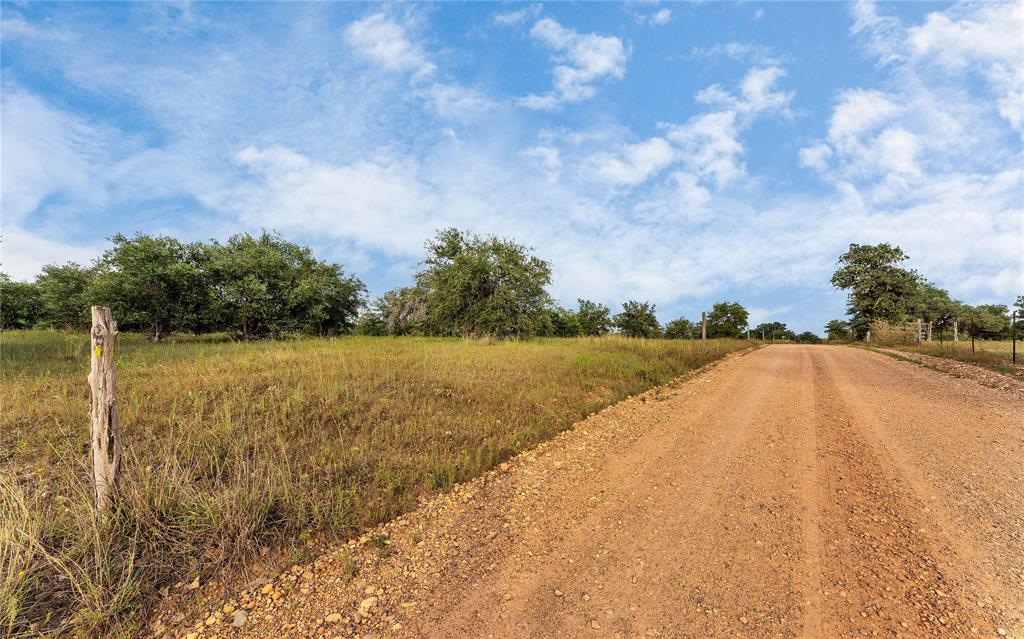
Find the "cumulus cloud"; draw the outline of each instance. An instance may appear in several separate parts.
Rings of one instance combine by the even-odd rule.
[[[593,97],[596,92],[595,83],[605,79],[621,79],[625,73],[625,67],[629,54],[623,42],[618,37],[601,35],[595,33],[581,34],[572,29],[564,27],[552,18],[544,18],[534,23],[530,33],[533,38],[554,52],[552,60],[556,63],[552,71],[554,90],[544,95],[531,94],[520,99],[520,105],[530,109],[552,109],[564,103],[578,102]]]
[[[513,26],[518,25],[526,21],[537,17],[542,9],[542,5],[538,3],[510,12],[495,14],[492,18],[495,24],[503,26]]]
[[[386,13],[377,13],[351,23],[344,31],[345,39],[352,48],[368,60],[390,71],[413,73],[416,77],[425,77],[433,74],[436,68],[420,45],[409,37],[405,26]]]

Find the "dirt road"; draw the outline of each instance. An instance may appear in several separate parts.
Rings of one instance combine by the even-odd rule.
[[[202,636],[521,637],[825,637],[1024,636],[1024,401],[1015,395],[868,352],[845,347],[773,346],[731,358],[703,375],[609,408],[540,448],[387,526],[384,537],[370,538],[275,581],[265,595],[257,588],[233,603],[252,607],[241,630],[227,628],[230,617],[203,627]],[[354,579],[340,573],[352,567],[350,555],[360,562]]]

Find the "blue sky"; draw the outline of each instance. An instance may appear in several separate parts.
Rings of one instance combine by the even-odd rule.
[[[91,261],[115,232],[167,233],[185,239],[223,239],[236,232],[274,229],[364,278],[374,295],[409,282],[426,238],[446,225],[517,238],[554,265],[553,295],[569,306],[580,296],[614,305],[631,298],[654,301],[661,319],[696,317],[716,300],[738,300],[752,310],[752,322],[776,320],[820,333],[826,320],[843,315],[844,296],[827,283],[838,256],[849,243],[897,242],[911,255],[911,265],[968,303],[1009,302],[1024,291],[1024,4],[872,3],[470,4],[185,3],[165,4],[2,4],[2,269],[28,279],[47,261]]]

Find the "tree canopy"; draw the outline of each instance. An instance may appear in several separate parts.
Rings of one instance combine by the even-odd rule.
[[[648,302],[642,302],[631,300],[622,304],[623,311],[615,316],[614,323],[617,330],[626,336],[644,338],[653,338],[661,336],[661,327],[655,315],[655,305]]]
[[[749,314],[745,308],[737,302],[721,302],[714,304],[707,316],[707,332],[709,338],[737,338],[744,334],[748,325]]]
[[[900,248],[885,243],[874,245],[851,244],[848,249],[839,259],[839,266],[830,280],[835,287],[848,291],[847,313],[850,317],[851,328],[857,337],[863,337],[870,328],[872,322],[883,320],[895,323],[900,322],[907,318],[909,309],[920,284],[920,278],[915,271],[902,268],[898,265],[909,258]]]

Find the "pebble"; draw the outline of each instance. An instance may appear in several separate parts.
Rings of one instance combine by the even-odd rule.
[[[340,622],[343,616],[339,613],[332,613],[327,615],[325,619],[326,623],[332,624],[336,624]]]
[[[244,610],[236,610],[233,614],[232,619],[231,626],[235,628],[240,628],[244,626],[248,620],[248,613]]]

